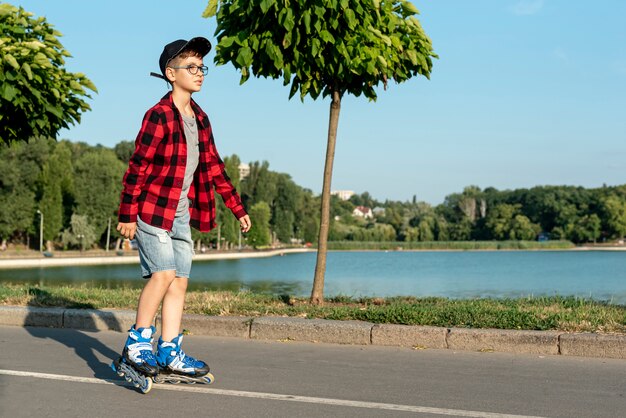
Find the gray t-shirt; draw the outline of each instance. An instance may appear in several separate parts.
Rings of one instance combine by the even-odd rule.
[[[177,217],[185,214],[185,212],[189,210],[188,192],[193,180],[195,172],[199,162],[199,144],[197,122],[195,116],[187,116],[181,113],[184,127],[184,133],[187,145],[187,160],[184,180],[180,198],[176,213]]]

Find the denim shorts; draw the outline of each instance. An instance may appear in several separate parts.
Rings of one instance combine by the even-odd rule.
[[[141,264],[142,276],[147,279],[155,272],[170,270],[175,270],[175,276],[188,278],[190,274],[193,254],[193,244],[189,222],[191,217],[187,211],[182,217],[175,217],[171,232],[148,224],[142,221],[138,216],[136,236]]]

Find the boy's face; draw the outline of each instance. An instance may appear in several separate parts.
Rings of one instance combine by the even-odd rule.
[[[173,88],[181,89],[191,93],[200,91],[204,79],[204,75],[200,67],[204,66],[202,58],[195,56],[191,56],[181,59],[174,59],[170,64],[172,67],[167,67],[166,72],[167,77],[171,81]],[[184,67],[186,68],[171,68],[173,67]],[[191,73],[195,71],[195,75]]]

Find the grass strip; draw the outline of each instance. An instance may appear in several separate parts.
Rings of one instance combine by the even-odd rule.
[[[423,325],[445,327],[511,329],[524,330],[556,330],[568,332],[589,332],[626,334],[626,306],[576,297],[530,297],[514,299],[464,299],[399,297],[385,298],[352,298],[341,296],[327,299],[323,306],[312,306],[307,299],[283,295],[256,294],[248,292],[210,291],[191,291],[186,294],[185,312],[218,316],[284,316],[341,320],[359,320],[381,324]],[[132,288],[111,289],[81,286],[46,287],[2,284],[0,288],[0,305],[11,305],[84,309],[96,309],[109,308],[134,310],[141,290]]]

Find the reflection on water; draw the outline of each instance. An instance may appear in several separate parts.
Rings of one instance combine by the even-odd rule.
[[[454,298],[539,296],[544,295],[574,295],[626,304],[626,252],[521,251],[499,252],[330,252],[328,256],[325,295],[370,296],[392,296],[401,295],[450,297]],[[311,289],[315,264],[315,253],[302,253],[269,258],[194,262],[189,288],[195,290],[249,290],[253,292],[307,296]],[[103,265],[93,266],[0,270],[0,282],[48,285],[81,284],[106,288],[131,287],[143,287],[138,265]]]

